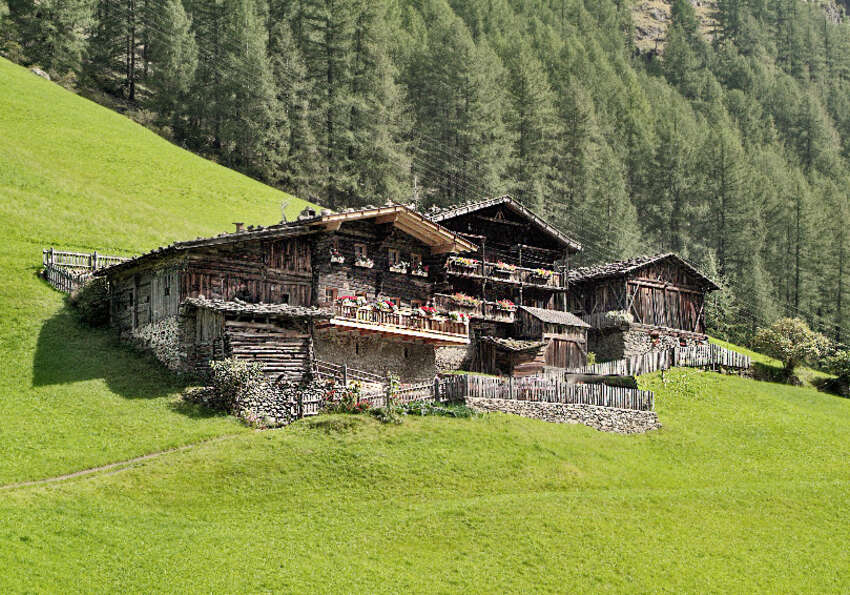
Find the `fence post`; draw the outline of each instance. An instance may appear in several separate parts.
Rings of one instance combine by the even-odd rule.
[[[347,388],[349,383],[348,380],[348,368],[347,364],[343,364],[342,373],[343,371],[343,385]]]
[[[301,391],[297,391],[297,398],[298,418],[300,419],[304,417],[303,395]]]
[[[512,400],[516,399],[515,398],[514,383],[514,378],[513,376],[509,376],[509,398]]]
[[[433,398],[435,402],[441,402],[439,396],[439,379],[436,375],[434,378],[432,392],[433,390]]]
[[[98,268],[98,255],[96,251],[93,251],[91,255],[92,264],[91,265],[91,270],[95,272]]]

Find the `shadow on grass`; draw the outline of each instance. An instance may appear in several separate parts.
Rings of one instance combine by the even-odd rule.
[[[104,379],[111,391],[125,398],[156,398],[168,395],[183,388],[186,384],[151,356],[138,352],[122,344],[113,331],[106,329],[93,329],[81,323],[72,309],[67,304],[43,324],[39,334],[34,359],[32,383],[34,387],[60,385],[94,379]],[[184,413],[199,416],[185,409]]]

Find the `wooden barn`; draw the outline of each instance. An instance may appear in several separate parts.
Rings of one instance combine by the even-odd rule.
[[[685,260],[673,253],[656,255],[571,270],[569,300],[570,310],[592,326],[594,330],[591,334],[591,350],[606,359],[634,355],[659,347],[665,342],[671,344],[699,343],[705,340],[705,298],[708,293],[720,289],[714,282]],[[616,332],[623,336],[609,336]],[[650,339],[641,338],[639,332]]]
[[[706,293],[720,289],[714,282],[685,260],[673,253],[641,258],[570,270],[570,311],[591,320],[612,311],[627,311],[636,323],[651,326],[663,327],[697,333],[705,333],[705,316],[704,307]]]

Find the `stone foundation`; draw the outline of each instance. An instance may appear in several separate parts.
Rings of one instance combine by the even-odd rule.
[[[655,411],[641,411],[584,405],[496,399],[466,398],[466,404],[477,411],[488,412],[502,412],[553,423],[583,424],[598,430],[623,434],[638,434],[662,427]]]
[[[362,335],[343,333],[324,332],[316,334],[314,346],[315,358],[339,364],[346,364],[351,367],[381,375],[391,372],[397,375],[402,382],[419,382],[432,380],[437,373],[435,347],[432,345],[395,341],[375,335]]]
[[[651,351],[662,350],[683,346],[692,346],[707,343],[707,338],[697,334],[661,328],[632,324],[603,329],[590,329],[588,336],[588,351],[595,353],[597,361],[610,361],[643,355]]]
[[[181,361],[178,321],[176,317],[169,317],[157,322],[145,325],[123,334],[124,338],[140,349],[149,351],[168,368],[173,371],[182,371],[182,359]]]

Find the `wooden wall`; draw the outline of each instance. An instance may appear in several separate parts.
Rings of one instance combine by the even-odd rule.
[[[412,299],[426,303],[432,292],[432,279],[388,271],[388,255],[390,247],[399,250],[403,261],[410,262],[412,253],[420,254],[424,265],[433,270],[439,259],[431,255],[431,247],[395,228],[391,224],[375,225],[368,221],[345,223],[338,231],[325,233],[318,237],[315,242],[314,265],[316,277],[316,298],[321,303],[329,300],[332,295],[365,295],[370,299],[382,297],[395,297],[408,304]],[[372,269],[354,266],[354,246],[358,243],[366,244],[368,257],[375,261]],[[331,249],[335,246],[346,260],[343,264],[335,264],[330,261]]]
[[[150,268],[114,277],[110,281],[110,312],[113,326],[121,330],[130,330],[146,324],[160,321],[177,315],[180,301],[179,288],[179,268],[172,263],[164,263],[158,268]]]
[[[575,284],[571,286],[569,298],[570,311],[580,315],[622,310],[630,312],[637,323],[701,333],[705,333],[704,306],[707,289],[704,281],[688,269],[672,261],[660,261],[631,273],[626,277]]]
[[[181,281],[181,299],[203,295],[208,298],[231,300],[237,297],[253,303],[288,303],[294,305],[312,305],[312,240],[309,236],[276,240],[257,240],[198,249],[187,254]],[[243,285],[247,291],[240,289]]]
[[[225,332],[230,356],[236,359],[258,363],[266,375],[274,379],[282,375],[287,379],[299,381],[310,368],[311,363],[312,343],[311,334],[306,323],[292,321],[267,323],[260,321],[227,319],[225,323]]]

